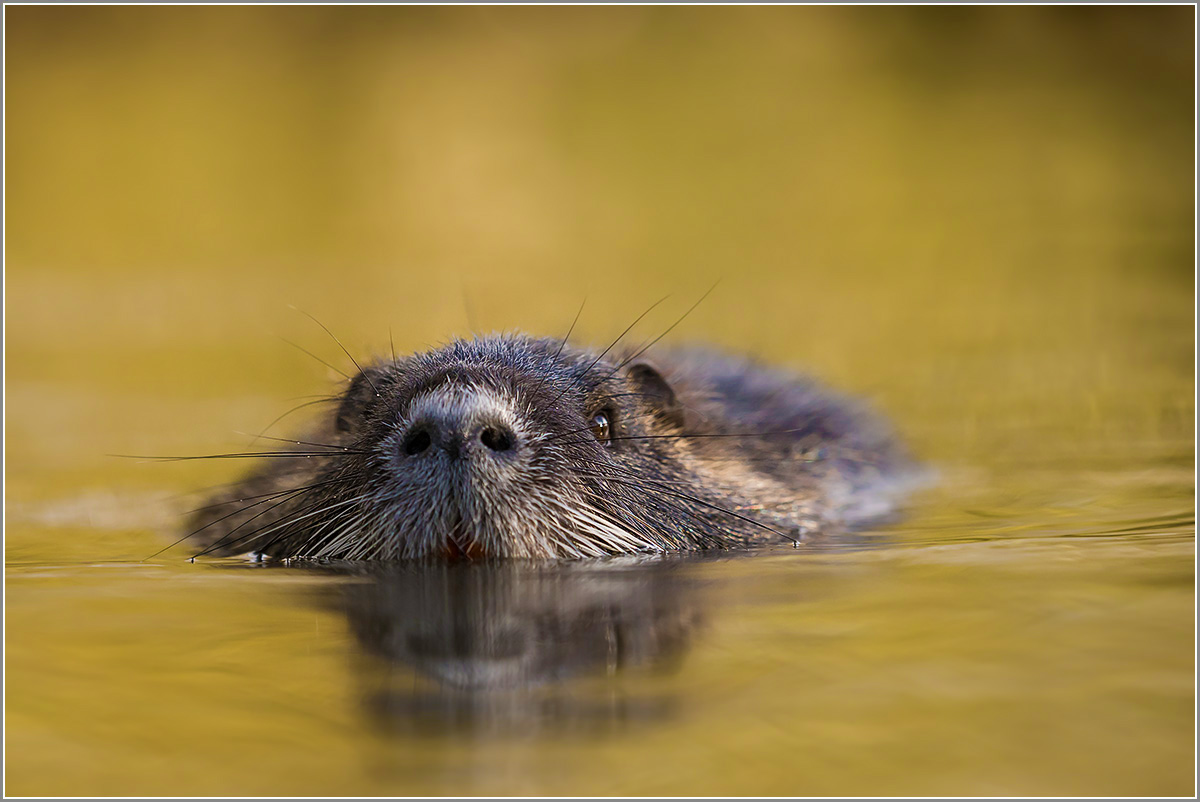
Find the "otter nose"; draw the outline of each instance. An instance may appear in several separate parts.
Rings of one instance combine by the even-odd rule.
[[[439,410],[430,410],[413,420],[401,441],[401,450],[408,456],[413,457],[427,453],[443,452],[452,459],[468,456],[477,453],[497,456],[516,449],[518,440],[512,426],[497,416],[473,414],[471,408],[463,409],[452,407]]]
[[[515,436],[509,427],[502,424],[493,424],[482,429],[479,436],[480,442],[489,449],[495,452],[504,452],[513,449],[515,442]]]

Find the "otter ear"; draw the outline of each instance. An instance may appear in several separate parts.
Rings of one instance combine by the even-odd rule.
[[[381,370],[374,368],[366,368],[353,378],[341,401],[336,418],[336,430],[343,433],[353,432],[363,421],[366,412],[376,399],[384,374]]]
[[[652,366],[641,361],[627,368],[627,376],[642,395],[643,402],[663,420],[671,424],[682,427],[684,422],[684,410],[677,400],[675,392],[665,378]]]

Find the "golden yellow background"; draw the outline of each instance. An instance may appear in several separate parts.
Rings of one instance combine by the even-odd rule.
[[[1191,794],[1193,778],[1193,12],[1191,7],[6,7],[6,321],[7,791],[22,794],[354,793]],[[853,576],[830,600],[742,609],[698,646],[678,687],[690,712],[668,728],[600,743],[391,744],[362,729],[344,676],[342,623],[280,601],[293,579],[228,574],[166,560],[133,564],[178,536],[176,493],[231,479],[240,466],[218,463],[141,463],[108,454],[195,454],[237,449],[280,413],[339,377],[281,340],[287,338],[347,371],[338,347],[292,305],[319,317],[360,358],[500,328],[560,336],[586,296],[576,338],[606,343],[662,294],[672,297],[634,336],[657,335],[719,278],[720,286],[669,338],[706,340],[800,367],[873,400],[944,478],[890,534],[906,548],[785,563],[792,578],[830,563]],[[792,583],[767,561],[723,568],[727,581]]]

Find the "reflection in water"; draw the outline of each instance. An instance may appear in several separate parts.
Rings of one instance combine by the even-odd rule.
[[[681,569],[690,560],[614,560],[601,563],[392,565],[350,569],[352,580],[338,586],[333,602],[346,614],[351,629],[366,655],[360,675],[368,711],[382,729],[399,732],[540,732],[546,730],[604,730],[634,722],[661,719],[673,709],[671,698],[641,691],[635,695],[620,682],[627,671],[651,675],[677,667],[702,619],[692,584]]]

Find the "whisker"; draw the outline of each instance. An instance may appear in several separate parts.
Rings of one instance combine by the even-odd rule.
[[[315,530],[306,540],[301,552],[294,556],[331,557],[336,557],[344,539],[343,535],[350,530],[351,526],[361,520],[363,515],[347,517],[344,522],[340,516],[335,516]],[[369,494],[365,493],[359,496],[360,501],[368,499]],[[331,527],[332,531],[325,535],[325,530]]]
[[[337,397],[329,396],[323,396],[315,400],[309,401],[294,407],[280,415],[273,420],[262,429],[259,434],[254,437],[251,444],[264,437],[265,433],[286,417],[302,409],[307,407],[339,400]]]
[[[206,486],[183,492],[171,494],[165,498],[169,501],[180,501],[188,499],[193,499],[197,496],[212,497],[222,491],[226,491],[244,484],[247,478],[243,476],[235,480]],[[271,474],[276,478],[285,478],[301,474],[310,474],[311,470],[301,462],[292,466],[282,465]],[[205,507],[187,509],[187,512],[194,512]]]
[[[471,302],[464,278],[461,271],[457,271],[457,275],[464,314],[469,330],[473,333],[479,330],[476,324],[477,319],[474,307]]]
[[[264,494],[268,497],[253,504],[240,507],[188,533],[182,537],[142,560],[144,562],[157,556],[214,525],[254,507],[272,500],[281,496],[290,496],[309,491],[314,485],[286,490],[271,494]],[[289,499],[285,498],[277,504],[261,512],[248,520],[253,520],[262,514],[277,508]],[[236,527],[232,532],[236,532]],[[221,542],[224,538],[216,542]]]
[[[622,368],[640,356],[647,350],[658,342],[675,328],[695,310],[716,288],[721,283],[719,278],[699,299],[670,326],[664,331],[647,344],[642,347],[631,356],[620,363],[614,371],[614,374]]]
[[[347,504],[362,501],[366,496],[361,496],[327,505],[323,505],[318,501],[306,508],[306,514],[289,518],[268,529],[247,533],[240,539],[247,544],[252,541],[262,536],[286,527],[292,526],[301,521]],[[197,557],[205,555],[226,544],[228,536],[198,553]],[[268,548],[281,538],[277,537],[262,546],[263,551]],[[270,511],[266,510],[259,513],[255,518]]]
[[[712,438],[743,437],[763,437],[807,431],[809,427],[798,427],[790,429],[762,432],[728,433],[690,433],[651,435],[635,435],[611,437],[609,441],[664,439],[689,439]],[[589,441],[583,440],[561,442],[560,445],[567,445]]]
[[[190,509],[186,511],[189,515],[236,503],[240,503],[257,499],[272,498],[300,490],[310,490],[314,488],[332,483],[338,480],[329,480],[295,488],[291,488],[260,494],[233,498]],[[245,483],[243,479],[228,486]]]
[[[588,296],[585,295],[568,330],[559,343],[558,347],[555,352],[554,359],[558,359],[575,328],[579,320]],[[538,392],[543,388],[550,375],[547,371],[547,375],[543,376],[535,389],[530,395],[535,398]]]
[[[292,439],[261,435],[259,435],[260,438],[279,442],[313,446],[339,450],[343,451],[350,450],[348,446]],[[246,433],[237,432],[241,435]]]
[[[609,353],[624,337],[631,330],[654,309],[668,299],[671,296],[667,295],[657,301],[644,311],[606,348],[591,362],[583,372],[585,375]],[[569,386],[557,395],[550,403],[549,406],[553,406],[569,390]]]
[[[233,543],[246,540],[255,536],[262,529],[252,529],[248,532],[244,532],[240,538],[235,537],[241,529],[259,518],[276,510],[284,504],[295,498],[282,498],[276,503],[254,515],[236,526],[195,556],[202,556],[223,547],[229,546]],[[306,512],[317,509],[324,501],[318,498],[306,505],[300,507],[296,512]],[[289,520],[285,518],[280,521],[285,523]],[[303,494],[296,494],[296,498]]]
[[[206,459],[249,459],[264,458],[268,459],[281,458],[341,457],[356,454],[366,454],[370,452],[358,450],[348,450],[341,452],[319,451],[239,452],[220,454],[184,456],[170,456],[109,454],[105,455],[118,458],[139,459],[157,462],[188,461]]]
[[[662,521],[651,521],[647,519],[637,519],[625,522],[633,525],[643,540],[630,544],[637,550],[648,547],[663,551],[668,549],[681,550],[688,548],[689,538],[679,527],[680,519],[698,519],[696,513],[676,503],[655,495],[645,488],[628,483],[621,483],[605,487],[605,496],[591,490],[584,490],[583,495],[597,505],[603,505],[611,501],[609,495],[618,495],[625,501],[626,507],[620,511],[628,515],[632,510],[640,511],[652,506],[655,513],[666,518],[672,528],[666,530]],[[607,477],[577,471],[577,475],[603,479]],[[626,491],[630,489],[641,491],[641,498],[636,498]],[[732,530],[725,529],[732,536]]]
[[[294,347],[342,376],[348,380],[352,378],[351,376],[310,351],[286,338],[279,337],[284,342]]]
[[[572,461],[595,466],[600,470],[610,470],[633,479],[638,480],[645,478],[642,474],[637,473],[628,468],[615,465],[597,460],[592,460],[573,454]],[[693,480],[676,480],[654,479],[654,481],[665,484],[673,484],[685,487],[695,487],[697,483]],[[720,488],[735,491],[741,489],[733,485],[725,485],[706,483],[705,486],[711,488]]]
[[[377,397],[380,394],[369,376],[355,358],[330,329],[309,313],[292,305],[291,308],[307,316],[323,329],[335,342],[352,362],[371,387]]]
[[[561,355],[562,351],[574,330],[579,320],[587,300],[586,294],[568,330],[560,342],[558,348],[555,353],[555,360]]]
[[[709,508],[718,511],[776,534],[786,539],[794,545],[799,545],[799,541],[794,537],[774,528],[733,511],[715,504],[710,503],[690,494],[683,494],[669,489],[658,487],[659,491]],[[606,477],[608,481],[611,481],[636,487],[645,491],[641,486],[610,477]],[[656,484],[655,480],[641,479],[652,484]]]

